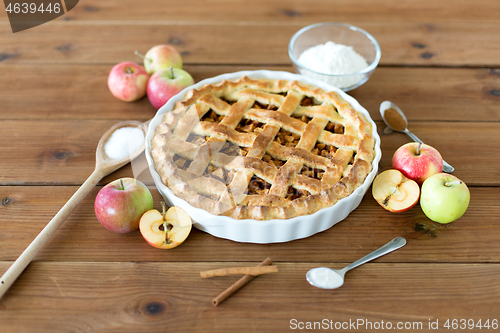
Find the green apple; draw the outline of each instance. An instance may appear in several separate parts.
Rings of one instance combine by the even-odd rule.
[[[422,185],[420,201],[420,206],[427,217],[436,222],[443,223],[449,223],[455,221],[464,214],[468,207],[470,199],[470,193],[465,183],[456,177],[452,175],[444,173],[437,173],[426,179]]]

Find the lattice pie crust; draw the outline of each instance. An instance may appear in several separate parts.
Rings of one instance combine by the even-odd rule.
[[[334,92],[329,92],[295,81],[244,78],[234,81],[226,81],[189,91],[183,100],[177,103],[173,111],[166,113],[152,140],[152,155],[156,169],[163,183],[176,195],[192,205],[217,215],[224,215],[239,219],[284,219],[313,213],[323,208],[334,205],[337,201],[349,195],[362,184],[371,170],[374,156],[374,141],[371,124],[347,102]]]

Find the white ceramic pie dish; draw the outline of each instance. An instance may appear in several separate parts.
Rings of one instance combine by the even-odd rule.
[[[151,120],[146,138],[146,149],[145,154],[154,183],[169,206],[177,206],[185,210],[192,217],[194,227],[217,237],[228,239],[239,242],[260,243],[272,243],[285,242],[308,237],[329,228],[346,218],[350,212],[357,208],[376,175],[378,171],[378,165],[381,157],[380,140],[376,126],[369,114],[356,100],[341,90],[333,87],[323,82],[287,72],[260,70],[256,71],[243,71],[221,75],[201,81],[187,88],[169,100],[163,107],[159,109],[155,117]],[[169,188],[162,183],[159,175],[154,168],[154,163],[151,153],[151,141],[154,136],[156,128],[162,121],[164,114],[172,110],[176,102],[182,99],[188,90],[201,88],[205,84],[217,83],[223,80],[236,80],[246,75],[251,78],[294,80],[319,87],[327,91],[335,91],[343,98],[351,104],[353,108],[365,115],[366,119],[373,125],[373,135],[375,139],[375,157],[372,163],[372,170],[366,178],[363,184],[359,187],[349,196],[338,201],[334,206],[322,209],[313,214],[287,219],[276,219],[263,221],[247,219],[239,220],[224,216],[217,216],[199,208],[193,207],[184,200],[174,195]]]

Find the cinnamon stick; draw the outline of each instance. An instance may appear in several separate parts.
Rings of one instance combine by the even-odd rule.
[[[227,289],[215,298],[212,301],[214,306],[217,306],[230,296],[235,292],[246,284],[255,277],[253,275],[249,275],[247,274],[240,279]],[[260,267],[265,266],[270,266],[272,263],[272,259],[268,258],[261,263],[256,267]]]
[[[278,266],[256,266],[254,267],[238,267],[219,269],[204,271],[200,272],[201,278],[209,278],[217,276],[240,275],[238,274],[250,275],[255,276],[269,273],[278,272]]]

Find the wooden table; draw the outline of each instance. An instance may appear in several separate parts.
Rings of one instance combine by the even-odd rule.
[[[220,74],[248,69],[293,70],[287,54],[288,41],[297,30],[314,22],[335,21],[353,24],[370,32],[381,43],[382,60],[369,82],[349,93],[371,113],[382,139],[381,171],[389,168],[393,152],[410,139],[403,134],[385,135],[378,107],[383,100],[392,100],[407,113],[411,130],[425,142],[436,147],[456,170],[454,174],[468,184],[471,194],[470,207],[463,217],[447,226],[431,222],[417,206],[407,212],[396,214],[383,210],[368,192],[361,204],[348,218],[323,233],[289,243],[264,245],[237,243],[194,230],[184,244],[174,250],[162,251],[149,246],[138,232],[120,236],[104,229],[94,216],[93,203],[98,190],[105,184],[120,177],[136,177],[152,184],[148,171],[129,165],[106,177],[77,208],[0,301],[0,332],[135,332],[158,331],[283,332],[318,323],[351,331],[383,331],[389,322],[394,330],[404,326],[409,331],[429,331],[429,324],[438,321],[439,331],[462,331],[460,319],[489,322],[490,329],[474,327],[475,332],[494,331],[493,320],[500,320],[500,168],[500,2],[496,0],[461,1],[457,0],[299,1],[238,1],[82,0],[71,12],[51,22],[13,35],[4,12],[1,16],[0,49],[0,271],[2,275],[94,169],[95,148],[101,135],[116,122],[129,119],[147,121],[156,113],[146,98],[134,103],[122,103],[111,95],[105,82],[111,66],[122,61],[140,61],[132,52],[144,52],[156,44],[171,43],[182,52],[186,69],[197,81]],[[310,287],[304,277],[307,270],[320,265],[341,268],[399,235],[408,240],[406,247],[349,272],[344,287],[330,292]],[[239,277],[201,279],[200,270],[234,266],[256,265],[269,256],[279,268],[279,273],[258,277],[216,308],[210,301]],[[160,194],[152,187],[156,208],[160,208]]]

